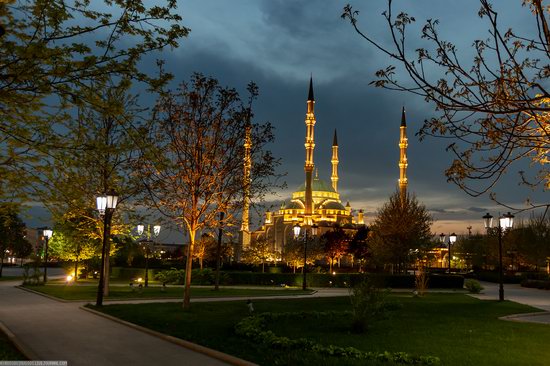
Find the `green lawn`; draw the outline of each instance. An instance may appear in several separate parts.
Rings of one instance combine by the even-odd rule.
[[[0,331],[0,361],[26,360],[26,357],[20,353],[6,336],[3,332]]]
[[[21,276],[8,276],[2,275],[4,276],[0,277],[0,281],[22,281],[23,279],[23,277]]]
[[[430,294],[422,298],[395,294],[389,300],[401,303],[401,307],[391,311],[388,318],[379,321],[365,334],[358,335],[350,332],[350,318],[342,316],[325,319],[303,318],[299,316],[279,319],[267,327],[277,335],[293,338],[303,337],[327,345],[352,346],[364,351],[403,351],[413,355],[428,355],[440,357],[442,365],[547,365],[550,359],[550,325],[521,323],[498,320],[499,316],[536,311],[530,307],[511,302],[481,301],[462,294]],[[183,312],[179,303],[166,303],[104,306],[101,310],[116,317],[168,334],[207,346],[264,365],[359,365],[364,363],[296,351],[279,350],[238,337],[234,332],[234,325],[248,315],[245,300],[233,302],[192,304],[190,312]],[[278,312],[350,310],[349,298],[315,298],[305,299],[254,301],[256,312]]]
[[[191,288],[191,297],[227,297],[240,296],[244,297],[257,296],[272,296],[295,295],[309,294],[311,291],[304,291],[296,289],[257,289],[235,288],[225,288],[221,287],[219,291],[214,291],[212,287],[203,287]],[[168,286],[164,292],[160,286],[150,286],[141,290],[137,288],[132,289],[128,286],[111,286],[109,296],[104,298],[107,300],[124,299],[168,298],[179,298],[183,299],[183,287],[172,287]],[[66,300],[95,300],[97,295],[97,286],[85,285],[59,285],[49,284],[45,286],[27,286],[27,288]]]

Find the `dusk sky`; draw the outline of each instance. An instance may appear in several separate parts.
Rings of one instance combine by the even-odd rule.
[[[183,24],[191,29],[189,36],[181,41],[179,48],[161,53],[167,69],[175,75],[174,83],[187,80],[194,71],[219,79],[221,83],[243,91],[251,79],[260,87],[260,95],[255,105],[256,122],[269,121],[276,127],[276,142],[270,147],[275,155],[282,158],[281,172],[286,172],[287,189],[271,199],[277,208],[304,180],[304,160],[305,116],[309,77],[313,76],[316,105],[316,136],[315,159],[320,178],[330,182],[330,161],[332,137],[335,127],[338,132],[340,162],[339,167],[339,188],[343,201],[349,201],[354,209],[365,209],[367,222],[373,221],[376,211],[395,190],[397,184],[399,151],[398,146],[401,106],[406,107],[408,127],[409,190],[430,210],[434,218],[433,233],[448,232],[466,233],[470,224],[474,232],[482,230],[482,217],[488,210],[495,216],[506,211],[494,203],[488,197],[472,198],[445,180],[444,172],[453,158],[444,150],[449,142],[434,138],[419,142],[415,135],[424,120],[434,116],[433,106],[410,94],[384,90],[368,84],[375,79],[374,73],[393,62],[357,35],[349,23],[339,17],[348,1],[218,0],[179,0],[179,11],[183,18]],[[488,23],[478,17],[479,2],[474,0],[448,1],[429,0],[417,1],[394,1],[394,15],[403,10],[416,18],[416,23],[409,28],[409,51],[425,45],[418,35],[427,18],[439,19],[442,37],[456,44],[465,63],[470,64],[473,40],[488,37]],[[386,8],[386,1],[356,1],[350,3],[359,11],[360,27],[383,43],[389,42],[388,29],[381,14]],[[502,24],[524,34],[534,34],[530,12],[518,1],[505,0],[493,2]],[[511,169],[496,190],[500,200],[521,207],[527,197],[541,201],[547,196],[542,192],[533,192],[518,185],[517,171],[527,167]],[[144,59],[144,67],[154,69],[154,56]],[[438,72],[433,72],[434,79],[442,75]],[[251,227],[258,227],[256,219]]]

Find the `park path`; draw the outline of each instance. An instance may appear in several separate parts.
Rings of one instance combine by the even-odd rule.
[[[63,303],[32,293],[15,288],[16,282],[2,281],[0,285],[0,320],[16,337],[33,359],[67,361],[69,366],[113,366],[125,365],[140,366],[163,365],[195,365],[212,366],[229,364],[219,360],[107,319],[78,308],[82,303]]]
[[[545,311],[543,312],[526,314],[520,314],[504,317],[502,319],[515,321],[548,324],[550,325],[550,291],[531,288],[522,287],[518,284],[504,284],[504,296],[505,300],[513,301],[521,304],[528,305],[541,310]],[[498,291],[499,285],[495,283],[485,282],[480,282],[484,288],[481,294],[472,294],[470,295],[481,300],[498,300]]]

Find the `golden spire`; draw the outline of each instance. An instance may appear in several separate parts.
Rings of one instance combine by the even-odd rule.
[[[310,79],[309,91],[307,103],[307,112],[305,121],[306,127],[306,136],[305,143],[306,157],[304,169],[306,174],[305,207],[305,223],[308,225],[313,212],[312,185],[312,175],[314,167],[313,153],[315,145],[314,140],[314,126],[316,122],[314,114],[314,102],[315,104],[312,82],[312,76]]]
[[[402,113],[401,123],[400,130],[400,138],[399,142],[400,152],[399,168],[400,168],[399,189],[402,200],[406,198],[406,194],[408,182],[406,172],[408,164],[406,152],[408,145],[408,140],[406,134],[406,127],[405,109],[403,106]]]
[[[339,164],[338,155],[338,150],[337,133],[335,128],[334,135],[332,149],[332,157],[331,161],[332,165],[332,174],[331,176],[332,186],[335,192],[338,192],[337,185],[338,187],[338,162]]]
[[[242,220],[241,231],[249,232],[249,216],[250,194],[250,184],[251,180],[250,176],[251,172],[251,163],[252,165],[250,150],[251,152],[251,127],[249,123],[246,127],[245,138],[243,146],[244,146],[244,151],[243,168],[244,172],[243,177],[243,205]]]

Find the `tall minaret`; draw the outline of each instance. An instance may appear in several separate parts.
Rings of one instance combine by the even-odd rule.
[[[335,128],[332,149],[332,156],[331,160],[332,166],[332,173],[331,177],[332,185],[334,191],[338,192],[337,185],[338,187],[338,162],[339,164],[338,155],[338,150],[337,133]]]
[[[305,224],[310,224],[311,218],[313,211],[312,186],[312,177],[314,166],[313,154],[315,145],[314,140],[314,126],[316,122],[314,114],[314,102],[315,104],[312,81],[312,76],[310,79],[309,91],[307,103],[307,112],[305,121],[306,127],[306,136],[305,143],[306,157],[304,169],[306,177],[305,194]]]
[[[251,240],[249,225],[249,217],[250,195],[251,171],[252,160],[251,157],[251,126],[250,123],[246,126],[243,148],[244,146],[243,169],[243,201],[242,220],[240,233],[240,239],[241,249],[247,249],[250,245],[250,238]],[[240,257],[240,251],[237,251],[236,256],[238,260]]]
[[[399,166],[400,170],[399,187],[400,194],[402,199],[406,198],[407,186],[408,182],[406,174],[407,167],[408,165],[406,151],[408,144],[408,140],[406,134],[406,124],[405,109],[403,106],[402,113],[401,123],[400,130],[400,142],[399,140],[400,154]]]

